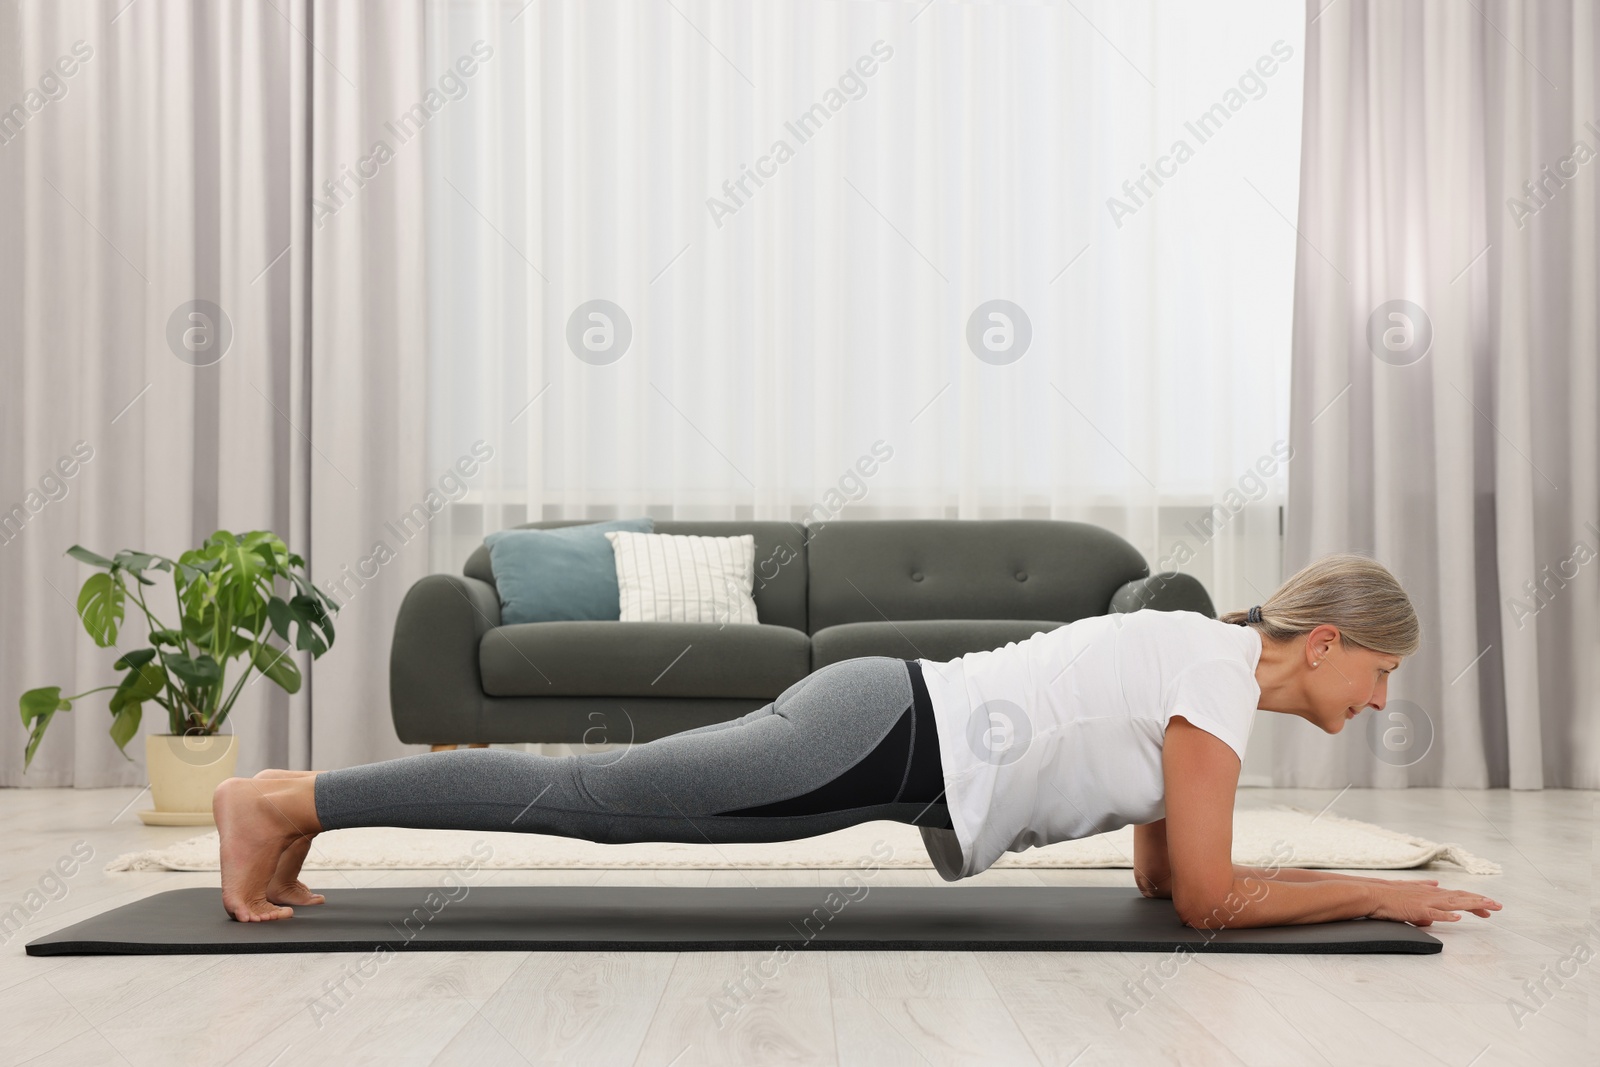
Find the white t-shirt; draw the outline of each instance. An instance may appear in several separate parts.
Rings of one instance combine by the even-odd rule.
[[[1197,612],[1146,610],[1089,617],[995,650],[971,653],[943,663],[919,659],[938,730],[949,811],[954,829],[920,828],[936,870],[948,882],[983,872],[1004,854],[1154,821],[1165,816],[1162,752],[1168,718],[1176,713],[1227,743],[1243,760],[1261,692],[1253,675],[1262,651],[1256,629],[1217,621]]]

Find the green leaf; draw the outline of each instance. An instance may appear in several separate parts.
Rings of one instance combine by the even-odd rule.
[[[214,623],[214,608],[208,605],[203,610],[192,613],[185,612],[181,624],[184,637],[193,642],[207,639],[212,631]]]
[[[19,700],[22,721],[25,727],[41,717],[47,720],[56,710],[71,710],[71,702],[60,698],[61,687],[45,687],[26,691]]]
[[[251,650],[258,643],[258,638],[254,634],[233,632],[227,636],[224,648],[220,650],[223,660],[230,660]]]
[[[30,734],[28,743],[25,749],[25,756],[24,771],[26,772],[43,737],[49,721],[49,717],[36,721]]]
[[[117,553],[113,561],[123,569],[136,572],[149,568],[160,558],[152,554],[129,550],[124,550]]]
[[[165,645],[180,649],[184,647],[184,636],[181,631],[170,629],[157,629],[151,631],[149,636],[153,645]]]
[[[156,656],[156,650],[152,648],[132,650],[119,658],[113,665],[113,670],[126,670],[138,667],[153,660]]]
[[[142,716],[141,706],[137,703],[131,703],[116,712],[109,731],[112,739],[126,757],[125,746],[137,734]]]
[[[294,619],[287,603],[275,594],[269,600],[266,608],[267,614],[271,622],[273,632],[281,639],[287,641],[289,637],[289,624]]]
[[[153,698],[162,692],[166,683],[166,672],[159,664],[146,662],[129,671],[124,677],[109,702],[110,709],[114,714],[119,713],[125,708]]]
[[[118,628],[124,617],[125,607],[125,595],[122,587],[110,573],[91,575],[85,582],[80,592],[77,609],[87,631],[99,647],[107,647],[115,643]]]
[[[74,544],[65,553],[83,563],[109,570],[113,565],[113,561]]]
[[[220,683],[222,679],[222,668],[212,656],[203,653],[195,657],[191,657],[183,652],[166,657],[167,666],[188,686],[196,688],[210,688]]]
[[[289,651],[269,646],[261,646],[254,652],[253,661],[255,665],[264,675],[290,694],[298,693],[302,683],[302,677]]]
[[[319,600],[313,597],[297,595],[288,602],[289,609],[298,624],[295,644],[297,649],[312,651],[314,657],[320,657],[332,643],[333,633],[331,623]]]
[[[112,562],[113,568],[122,570],[133,575],[136,580],[145,585],[154,585],[154,582],[144,577],[142,572],[153,565],[159,557],[146,553],[129,550],[124,550],[117,553]]]
[[[269,622],[262,600],[254,599],[243,610],[236,614],[233,621],[236,628],[254,636],[260,636],[263,627]]]
[[[30,728],[29,740],[25,750],[25,772],[29,766],[54,714],[60,710],[71,710],[71,702],[60,698],[60,687],[47,687],[28,691],[23,694],[20,701],[23,723]]]

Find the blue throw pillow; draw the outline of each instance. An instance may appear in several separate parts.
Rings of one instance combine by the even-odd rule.
[[[603,534],[608,531],[653,532],[653,518],[646,517],[547,529],[508,529],[484,537],[502,607],[501,624],[578,620],[620,620],[620,597],[612,546]]]

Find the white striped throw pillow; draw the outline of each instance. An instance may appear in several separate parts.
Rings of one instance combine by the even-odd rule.
[[[619,592],[621,621],[704,622],[723,624],[758,624],[757,609],[752,597],[755,549],[753,534],[725,537],[608,531],[604,534],[613,546]]]

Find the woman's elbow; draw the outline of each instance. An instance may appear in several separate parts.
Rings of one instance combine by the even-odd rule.
[[[1175,909],[1181,922],[1185,925],[1197,929],[1209,929],[1218,924],[1219,913],[1226,911],[1220,901],[1214,901],[1201,897],[1179,893],[1172,897]]]
[[[1172,895],[1170,877],[1162,878],[1152,877],[1142,871],[1135,869],[1135,878],[1136,886],[1144,897],[1149,898],[1171,899]]]

